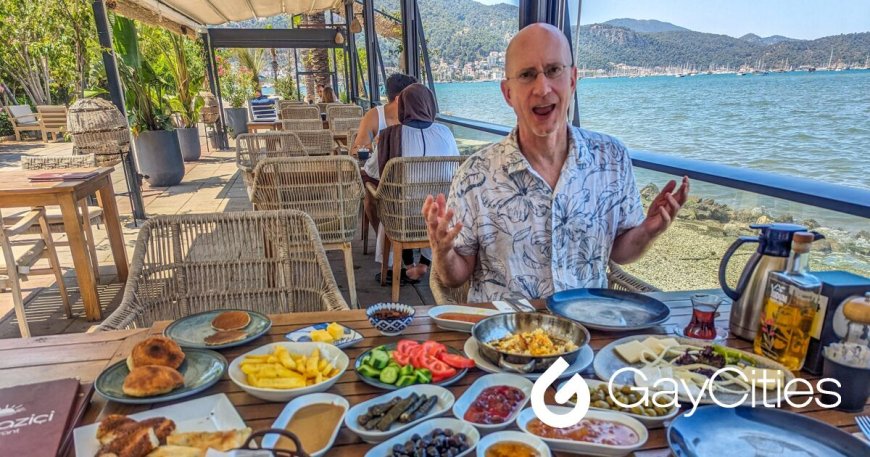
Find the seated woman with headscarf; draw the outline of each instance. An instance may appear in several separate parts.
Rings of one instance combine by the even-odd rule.
[[[389,160],[396,157],[459,156],[457,145],[452,133],[446,126],[435,123],[436,107],[433,93],[425,85],[414,83],[405,88],[397,97],[399,125],[390,126],[380,132],[377,154],[369,157],[363,168],[365,175],[364,180],[377,184],[380,176]],[[405,273],[410,280],[418,280],[425,275],[431,262],[426,256],[427,248],[421,255],[420,264],[415,264],[412,250],[403,251],[403,262],[407,269]],[[383,226],[378,229],[378,241],[376,249],[376,260],[381,259],[383,247],[382,240]]]

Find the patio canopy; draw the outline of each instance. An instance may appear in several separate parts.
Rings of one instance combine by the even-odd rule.
[[[205,31],[206,26],[221,25],[227,23],[274,16],[282,14],[298,14],[318,12],[333,8],[341,12],[344,0],[119,0],[115,2],[107,2],[107,7],[127,17],[163,27],[182,34],[194,34]]]

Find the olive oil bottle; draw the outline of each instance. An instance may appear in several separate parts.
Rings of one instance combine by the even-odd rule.
[[[797,232],[793,237],[790,254],[785,271],[775,271],[768,274],[764,303],[759,329],[754,342],[754,352],[774,360],[791,370],[801,370],[805,360],[811,334],[810,330],[818,308],[818,302],[821,284],[817,278],[806,272],[810,247],[814,238],[813,234],[806,232]]]

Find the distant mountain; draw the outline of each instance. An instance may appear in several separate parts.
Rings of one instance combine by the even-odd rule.
[[[797,41],[797,40],[779,35],[775,35],[764,38],[752,33],[750,33],[738,38],[755,44],[765,45],[763,46],[776,44],[780,42],[787,41]]]
[[[626,18],[620,18],[607,21],[603,24],[626,28],[641,33],[652,33],[676,31],[689,31],[691,30],[669,23],[656,20],[641,20]]]

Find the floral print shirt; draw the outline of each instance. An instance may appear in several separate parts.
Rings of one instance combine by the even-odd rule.
[[[565,289],[591,287],[607,287],[606,269],[614,239],[622,232],[640,224],[645,217],[626,148],[620,141],[610,136],[569,126],[568,138],[569,152],[554,190],[532,167],[519,150],[516,129],[504,140],[475,153],[461,166],[453,180],[447,204],[456,211],[455,219],[464,224],[455,242],[455,249],[460,255],[477,255],[468,298],[468,302],[484,302],[517,295],[529,298],[541,298]]]

